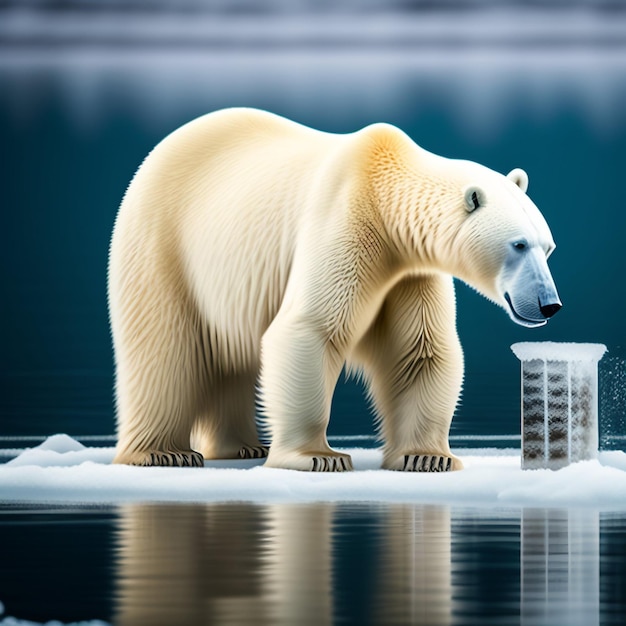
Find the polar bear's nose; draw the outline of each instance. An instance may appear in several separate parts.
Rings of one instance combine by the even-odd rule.
[[[545,318],[550,318],[559,311],[562,307],[561,303],[550,303],[552,304],[541,305],[540,310],[542,314]]]

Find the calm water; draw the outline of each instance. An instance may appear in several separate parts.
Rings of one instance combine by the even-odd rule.
[[[66,622],[95,618],[122,625],[286,624],[417,624],[422,625],[483,624],[566,625],[623,624],[626,619],[626,517],[622,514],[563,509],[485,510],[438,506],[362,504],[358,505],[288,504],[262,506],[242,504],[202,505],[135,505],[108,509],[4,509],[0,514],[0,598],[8,615],[40,622],[55,619]]]

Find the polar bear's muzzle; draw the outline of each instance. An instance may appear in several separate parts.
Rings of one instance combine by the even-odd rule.
[[[559,297],[544,254],[541,250],[530,251],[515,263],[516,267],[508,267],[509,271],[505,273],[503,284],[503,296],[508,308],[509,314],[512,320],[521,325],[528,327],[535,327],[544,325],[555,314],[563,307]]]
[[[556,302],[542,306],[540,299],[538,302],[538,307],[542,317],[541,319],[535,319],[528,317],[524,317],[517,312],[513,304],[508,292],[503,295],[509,307],[509,312],[511,317],[516,323],[528,327],[536,327],[545,325],[548,319],[554,315],[562,306],[561,302]]]

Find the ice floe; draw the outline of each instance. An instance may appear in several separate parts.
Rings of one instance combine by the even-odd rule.
[[[375,501],[421,503],[441,503],[488,506],[592,507],[602,509],[626,509],[626,453],[619,451],[601,452],[597,460],[583,461],[556,471],[546,469],[521,471],[519,449],[503,449],[491,448],[454,450],[465,462],[465,471],[445,474],[419,474],[384,471],[380,469],[382,455],[379,449],[348,448],[356,471],[347,473],[310,473],[261,467],[261,460],[207,461],[204,468],[149,468],[112,465],[114,449],[85,447],[67,435],[54,435],[37,447],[25,450],[15,458],[0,466],[0,502],[67,503],[170,502],[212,502],[241,501],[254,502]]]

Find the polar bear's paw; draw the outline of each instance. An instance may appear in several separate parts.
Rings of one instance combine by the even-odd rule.
[[[330,451],[332,452],[280,454],[270,455],[264,466],[269,467],[315,472],[340,472],[351,471],[354,469],[350,455]]]
[[[169,452],[165,451],[147,452],[139,454],[135,454],[128,464],[139,466],[160,466],[193,467],[204,467],[204,459],[202,454],[192,450],[184,451]]]
[[[238,455],[242,459],[254,459],[267,457],[270,449],[266,446],[251,446],[245,445],[240,448]]]
[[[383,464],[384,469],[409,472],[434,473],[456,471],[464,468],[461,460],[454,456],[441,455],[437,454],[406,454],[397,458],[392,462]]]
[[[336,472],[353,471],[352,458],[348,455],[338,454],[335,455],[311,456],[311,466],[310,471],[317,472]]]

